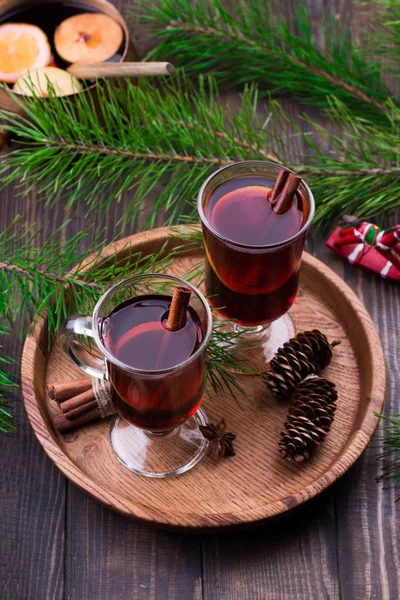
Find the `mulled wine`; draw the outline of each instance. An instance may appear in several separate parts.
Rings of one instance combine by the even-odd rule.
[[[274,179],[255,173],[250,175],[228,179],[215,186],[205,198],[203,207],[206,223],[203,219],[203,232],[206,251],[206,262],[205,279],[207,294],[212,305],[221,315],[244,326],[266,325],[286,313],[295,300],[298,288],[299,268],[306,233],[290,241],[302,228],[308,217],[308,210],[300,190],[296,192],[290,208],[283,214],[275,214],[267,197],[274,185]]]
[[[204,360],[203,353],[187,363],[188,359],[197,351],[203,340],[205,333],[198,315],[192,306],[188,306],[186,313],[186,324],[176,332],[168,330],[168,319],[172,297],[167,295],[148,294],[129,299],[116,306],[108,317],[101,319],[100,336],[105,347],[119,362],[138,371],[133,372],[119,366],[113,362],[107,360],[107,367],[110,380],[118,395],[116,401],[118,412],[128,421],[138,427],[155,432],[169,431],[188,420],[198,409],[202,401]]]

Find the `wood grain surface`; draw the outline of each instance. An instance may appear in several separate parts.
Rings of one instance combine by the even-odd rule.
[[[1,467],[0,494],[0,599],[5,600],[308,600],[397,600],[400,596],[399,534],[400,524],[400,506],[393,504],[400,487],[385,490],[373,480],[380,470],[376,458],[380,443],[371,446],[343,478],[316,500],[274,524],[246,533],[204,536],[188,536],[156,530],[123,517],[98,504],[65,479],[46,456],[36,439],[20,402],[16,405],[20,420],[17,433],[0,437]],[[398,286],[353,268],[325,249],[322,238],[315,236],[307,243],[308,251],[328,265],[349,284],[365,305],[379,330],[384,350],[388,374],[385,413],[399,412],[400,371],[398,341],[400,322],[400,291]],[[1,228],[8,224],[16,214],[22,214],[28,224],[37,223],[45,226],[38,239],[38,243],[69,218],[71,223],[63,227],[62,234],[68,236],[80,229],[85,219],[85,207],[72,215],[61,201],[53,210],[37,203],[33,194],[23,199],[10,187],[1,192],[0,213]],[[356,4],[345,0],[308,0],[312,10],[315,37],[322,43],[321,19],[333,8],[346,25],[351,21],[356,31],[360,24]],[[123,207],[115,204],[103,219],[90,217],[92,240],[101,226],[105,226],[109,240],[117,234],[114,227]],[[6,351],[20,361],[22,343],[14,336],[4,340]],[[143,51],[150,45],[137,29],[133,35]],[[301,111],[297,105],[284,103],[295,118]],[[136,223],[138,232],[146,217]],[[398,219],[392,218],[386,225],[395,224]],[[284,0],[290,12],[292,2]],[[236,96],[230,95],[229,100],[234,104]],[[157,224],[162,225],[162,214]]]

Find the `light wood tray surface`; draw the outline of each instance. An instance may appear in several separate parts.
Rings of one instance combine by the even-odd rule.
[[[109,441],[110,419],[62,436],[53,429],[51,416],[57,408],[45,395],[46,381],[61,381],[79,376],[80,371],[64,356],[57,344],[48,349],[46,319],[42,321],[25,343],[22,361],[22,387],[25,406],[32,426],[39,441],[50,458],[71,481],[99,501],[127,515],[165,527],[201,529],[250,525],[283,513],[303,503],[328,487],[350,467],[365,449],[375,430],[378,420],[374,413],[382,411],[385,389],[385,365],[379,337],[368,313],[358,298],[340,278],[321,262],[305,252],[302,264],[299,295],[290,312],[298,332],[318,327],[331,339],[341,339],[341,345],[334,349],[334,359],[323,375],[336,384],[339,396],[335,420],[325,442],[309,462],[301,465],[291,464],[281,458],[278,452],[278,441],[287,411],[287,404],[273,399],[260,377],[240,376],[247,396],[238,398],[240,406],[227,394],[211,395],[203,401],[209,420],[226,419],[229,430],[237,434],[236,457],[218,461],[208,456],[194,469],[183,475],[163,480],[153,480],[133,474],[122,466],[113,455]],[[170,237],[168,229],[162,228],[134,235],[106,248],[103,254],[105,260],[117,250],[122,261],[129,251],[151,254],[159,251],[167,240],[169,249],[181,244],[179,239]],[[170,273],[183,276],[194,263],[202,260],[202,255],[189,249],[176,261]]]

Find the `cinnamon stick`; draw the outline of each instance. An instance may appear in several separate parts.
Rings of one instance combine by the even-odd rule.
[[[97,401],[93,399],[93,400],[77,407],[76,408],[66,412],[63,412],[64,416],[69,420],[73,420],[80,416],[81,415],[86,413],[98,407],[98,403]]]
[[[273,205],[273,212],[279,215],[281,215],[287,212],[293,203],[296,192],[302,180],[301,177],[293,173],[289,173],[285,183],[281,192],[278,197],[275,201]]]
[[[267,197],[268,201],[272,204],[274,203],[282,191],[285,183],[289,175],[289,171],[285,169],[281,169],[278,174],[273,187],[270,191]]]
[[[66,413],[77,408],[86,404],[94,399],[94,393],[92,389],[86,391],[60,403],[60,407],[63,412]]]
[[[59,414],[53,417],[53,422],[58,431],[62,433],[66,432],[87,424],[100,420],[102,417],[99,407],[92,410],[83,414],[72,420],[68,420],[63,413]]]
[[[168,329],[171,331],[177,331],[185,326],[187,317],[187,310],[189,303],[191,294],[191,290],[182,286],[176,286],[174,290],[167,323]]]
[[[58,402],[62,402],[83,392],[89,390],[92,386],[92,382],[90,377],[79,378],[64,382],[48,384],[47,387],[48,396],[52,399]]]

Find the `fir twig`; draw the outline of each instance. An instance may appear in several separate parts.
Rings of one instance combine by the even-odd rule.
[[[254,375],[258,373],[243,361],[243,357],[239,360],[235,359],[233,351],[241,335],[247,331],[239,332],[226,330],[226,326],[218,321],[214,322],[212,335],[206,352],[205,379],[211,386],[215,394],[228,389],[231,396],[236,400],[238,393],[245,393],[237,374]]]
[[[132,275],[167,271],[182,251],[182,247],[178,246],[172,251],[168,251],[165,243],[158,253],[147,256],[140,253],[127,253],[122,263],[116,257],[109,257],[105,263],[102,258],[100,235],[88,251],[79,252],[79,245],[86,239],[88,232],[79,233],[69,240],[57,239],[61,231],[57,231],[40,247],[32,246],[42,229],[24,228],[17,218],[0,236],[0,255],[4,258],[0,263],[0,314],[7,317],[10,323],[15,323],[22,311],[27,311],[34,320],[46,310],[50,335],[56,334],[65,318],[70,314],[90,311],[96,301],[109,286]],[[215,393],[225,388],[235,397],[241,387],[231,369],[245,373],[254,372],[232,358],[230,352],[239,333],[223,332],[217,323],[213,329],[211,340],[206,353],[206,378]],[[0,429],[11,425],[11,420],[7,423],[6,417],[10,418],[7,401],[3,399],[2,389],[13,384],[5,372],[0,369]],[[189,230],[181,239],[185,241],[185,252],[188,244],[200,248],[198,232]],[[194,265],[185,278],[199,282],[203,275],[204,267],[203,263]],[[9,364],[9,359],[0,355],[0,363]],[[0,335],[8,330],[0,328]],[[77,263],[72,271],[72,263]]]
[[[14,361],[2,352],[2,346],[0,343],[0,432],[6,433],[15,429],[14,423],[15,417],[12,411],[12,401],[14,396],[11,392],[11,388],[15,387],[16,384],[12,377],[7,372],[10,366]],[[8,335],[9,331],[5,326],[0,324],[0,336]]]
[[[326,129],[310,119],[305,119],[309,132],[300,131],[299,126],[280,109],[278,104],[275,105],[282,118],[290,123],[291,128],[301,136],[305,145],[309,148],[308,164],[304,164],[304,156],[299,157],[301,161],[296,164],[292,163],[292,167],[302,173],[312,190],[317,204],[316,223],[326,227],[333,218],[343,214],[356,214],[361,218],[382,220],[383,216],[400,207],[397,190],[400,176],[400,151],[399,136],[400,108],[388,101],[385,111],[385,120],[380,128],[370,121],[356,116],[340,101],[330,97],[328,113],[333,127]],[[328,153],[322,151],[315,142],[315,136],[329,142],[331,149]]]
[[[378,416],[388,424],[382,427],[383,435],[378,437],[378,441],[382,443],[383,449],[377,458],[384,463],[382,467],[382,474],[377,479],[377,481],[386,480],[389,482],[396,483],[400,482],[400,414],[393,414],[389,416],[375,414]],[[400,494],[396,499],[396,501],[400,501]]]
[[[163,186],[146,225],[152,227],[161,210],[165,212],[165,223],[172,223],[185,213],[195,216],[195,205],[193,201],[202,182],[212,171],[234,160],[250,158],[266,159],[266,133],[257,128],[257,92],[249,89],[244,93],[238,113],[223,107],[219,100],[217,91],[211,79],[207,90],[202,79],[197,87],[183,79],[175,79],[171,82],[165,82],[158,90],[151,82],[143,81],[137,87],[127,81],[124,88],[105,82],[101,90],[101,115],[87,95],[80,95],[77,100],[61,99],[50,95],[46,104],[27,97],[27,119],[16,119],[12,114],[0,111],[12,133],[25,139],[30,144],[12,152],[4,157],[0,169],[0,180],[4,185],[16,180],[24,194],[33,188],[51,204],[57,201],[61,194],[68,194],[68,208],[78,202],[87,204],[88,212],[106,210],[112,201],[119,201],[125,192],[133,190],[133,199],[127,207],[119,227],[132,226],[144,199],[155,186],[162,182]]]
[[[148,81],[136,87],[127,82],[127,93],[105,83],[103,104],[104,124],[88,98],[84,94],[74,109],[66,99],[52,97],[44,104],[27,99],[29,120],[17,120],[8,114],[1,113],[14,133],[23,137],[31,145],[15,150],[4,157],[0,167],[0,183],[19,181],[23,194],[33,188],[45,195],[48,203],[56,202],[62,190],[70,194],[69,205],[85,201],[89,212],[105,210],[125,192],[135,188],[118,229],[132,225],[148,193],[157,185],[160,190],[146,225],[151,227],[162,210],[166,225],[184,219],[197,220],[196,196],[203,180],[218,167],[242,159],[274,159],[302,173],[313,190],[317,204],[316,224],[327,227],[329,220],[346,212],[368,217],[382,216],[400,205],[397,189],[400,153],[399,134],[400,108],[391,102],[387,103],[381,124],[356,116],[337,98],[328,99],[330,119],[338,134],[307,119],[307,130],[303,131],[273,100],[269,105],[266,119],[257,114],[257,89],[248,87],[243,93],[240,108],[236,112],[221,104],[214,82],[210,79],[206,90],[203,79],[196,86],[184,80],[164,83],[158,90]],[[315,141],[315,135],[329,139],[332,149],[329,153],[322,152]],[[299,136],[310,152],[305,156],[303,148],[297,159],[295,153]]]
[[[324,107],[328,96],[334,94],[360,115],[379,119],[381,113],[385,111],[385,102],[393,96],[382,81],[382,64],[374,55],[373,48],[359,47],[353,44],[349,30],[344,30],[342,22],[338,22],[335,15],[321,25],[325,33],[325,47],[323,51],[318,48],[312,36],[311,20],[305,2],[296,2],[289,21],[278,1],[273,4],[268,0],[233,0],[228,8],[222,0],[209,0],[193,3],[188,0],[158,0],[154,2],[139,2],[143,20],[159,43],[149,54],[148,59],[170,59],[175,65],[185,67],[186,72],[197,75],[203,72],[213,72],[221,86],[228,87],[244,86],[250,82],[257,82],[260,89],[268,90],[274,95],[288,94],[306,103]]]
[[[104,264],[101,259],[104,232],[100,232],[88,250],[80,251],[80,247],[86,240],[91,231],[79,232],[67,240],[60,237],[64,225],[40,246],[33,246],[42,229],[25,228],[17,217],[0,235],[0,314],[6,317],[12,324],[25,310],[32,320],[46,310],[48,317],[49,332],[54,333],[69,313],[79,313],[90,308],[110,284],[127,277],[133,273],[142,273],[168,269],[174,260],[174,253],[169,253],[166,257],[164,247],[156,255],[144,256],[139,253],[128,253],[123,263],[112,257]]]

